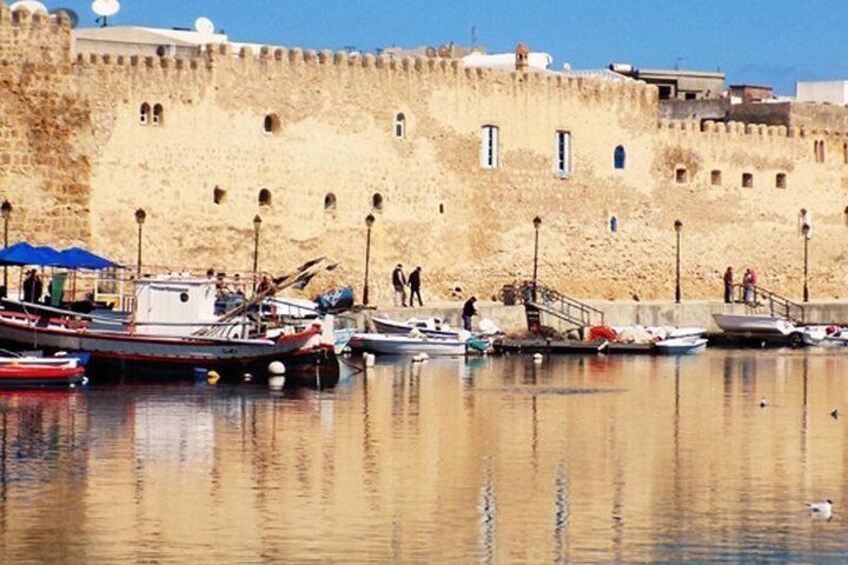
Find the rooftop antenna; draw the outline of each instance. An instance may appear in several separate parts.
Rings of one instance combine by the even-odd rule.
[[[678,56],[675,60],[674,66],[674,70],[680,70],[680,65],[681,61],[685,60],[686,58],[682,56]]]
[[[471,46],[473,47],[477,45],[476,25],[472,25],[471,28]]]
[[[101,27],[106,27],[108,18],[116,14],[120,9],[120,5],[119,0],[93,0],[91,7],[92,11],[98,16],[95,21],[101,25]]]
[[[194,23],[194,28],[196,32],[203,36],[209,36],[213,35],[214,31],[214,24],[209,18],[205,17],[198,17]]]

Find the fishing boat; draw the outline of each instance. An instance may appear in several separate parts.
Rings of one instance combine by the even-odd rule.
[[[697,336],[688,336],[684,337],[679,337],[662,340],[655,343],[655,351],[660,354],[671,355],[681,355],[701,353],[706,349],[708,339]]]
[[[64,310],[41,307],[38,312],[29,312],[27,303],[17,303],[13,309],[0,310],[0,341],[21,348],[89,352],[94,365],[116,366],[125,370],[139,369],[162,376],[172,368],[175,376],[189,376],[194,367],[237,372],[262,368],[272,361],[283,361],[287,368],[312,363],[317,356],[335,361],[333,348],[304,349],[321,330],[320,324],[289,325],[268,332],[248,314],[247,305],[220,317],[214,316],[215,280],[175,275],[147,277],[135,281],[135,307],[128,319],[101,319]],[[310,262],[293,274],[280,279],[290,282],[316,275],[315,262]],[[95,328],[93,321],[101,323]]]
[[[85,369],[84,364],[78,357],[51,357],[17,356],[15,357],[0,357],[0,387],[27,387],[34,386],[79,385],[85,383]]]
[[[807,326],[802,333],[802,340],[805,345],[824,347],[848,347],[848,331],[838,326],[831,325],[825,326]]]
[[[731,333],[774,334],[788,335],[797,330],[796,326],[790,321],[784,318],[760,315],[741,315],[714,313],[713,317],[716,323],[724,332]]]
[[[458,356],[465,355],[469,350],[486,351],[489,343],[472,337],[468,331],[457,339],[446,339],[423,336],[407,336],[396,334],[356,333],[351,341],[351,347],[355,349],[378,354],[401,355],[417,355],[422,353],[432,356]]]

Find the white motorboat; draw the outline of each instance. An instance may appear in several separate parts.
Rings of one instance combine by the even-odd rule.
[[[796,326],[790,321],[784,318],[778,317],[759,315],[747,315],[725,314],[717,313],[712,315],[716,323],[724,332],[733,333],[746,333],[775,334],[788,335],[797,330]]]
[[[807,326],[801,335],[804,345],[826,347],[844,347],[848,346],[848,331],[838,326]]]
[[[657,353],[669,355],[679,355],[700,353],[704,351],[707,345],[707,339],[697,336],[687,336],[667,339],[656,342],[655,346]]]
[[[359,333],[354,335],[351,341],[351,347],[372,353],[398,355],[417,355],[423,353],[432,356],[458,356],[465,355],[467,349],[466,340],[470,337],[470,333],[465,339],[443,339],[420,336],[416,337],[393,334]]]
[[[384,316],[376,316],[372,318],[373,325],[378,333],[397,335],[408,335],[411,333],[431,337],[445,339],[459,339],[460,335],[463,330],[457,328],[453,328],[438,318],[431,317],[422,319],[416,318],[410,318],[403,322],[396,321]]]

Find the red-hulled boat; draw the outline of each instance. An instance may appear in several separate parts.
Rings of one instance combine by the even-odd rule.
[[[17,387],[67,385],[78,385],[83,383],[85,379],[85,368],[77,358],[53,358],[15,357],[13,358],[0,358],[0,387],[8,386]]]

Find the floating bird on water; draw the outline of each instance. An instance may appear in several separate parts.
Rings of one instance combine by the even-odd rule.
[[[834,419],[838,419],[838,409],[834,409],[830,414]]]
[[[818,518],[825,519],[830,519],[832,515],[833,500],[828,499],[823,501],[808,503],[807,505],[811,515]]]

